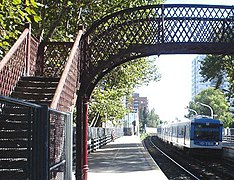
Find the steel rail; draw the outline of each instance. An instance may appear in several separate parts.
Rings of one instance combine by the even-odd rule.
[[[200,178],[199,178],[193,174],[188,170],[178,163],[165,153],[153,143],[152,138],[151,136],[149,139],[151,144],[152,144],[154,148],[155,148],[166,157],[179,167],[191,176],[198,180],[200,180]]]

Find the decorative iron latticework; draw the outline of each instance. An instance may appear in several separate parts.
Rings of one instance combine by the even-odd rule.
[[[76,94],[78,87],[79,89],[78,84],[80,76],[80,51],[79,44],[83,33],[83,29],[80,29],[79,31],[76,39],[71,50],[69,57],[64,66],[64,69],[62,74],[60,80],[50,107],[61,111],[67,112],[71,112],[76,100]]]
[[[123,10],[110,15],[95,23],[86,33],[83,37],[83,58],[81,66],[83,71],[81,78],[81,85],[88,94],[92,91],[99,79],[115,67],[127,61],[137,58],[151,55],[170,54],[234,54],[234,33],[233,29],[234,23],[234,6],[198,5],[172,5],[168,4],[164,5],[146,6]]]
[[[45,77],[59,77],[61,76],[70,53],[73,43],[71,42],[43,42],[40,44],[39,53],[39,57],[37,61],[38,65],[38,70],[37,74],[38,74]]]
[[[10,50],[1,61],[0,64],[0,95],[9,96],[12,92],[19,80],[21,76],[26,75],[32,76],[35,74],[36,68],[36,61],[37,51],[39,43],[37,39],[32,36],[31,35],[31,29],[29,25],[23,32],[15,43],[11,48]]]

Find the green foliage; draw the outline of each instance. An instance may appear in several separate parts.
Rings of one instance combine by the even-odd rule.
[[[9,0],[3,0],[0,5],[1,15],[0,21],[1,25],[1,45],[0,53],[3,55],[13,43],[18,36],[19,31],[23,30],[22,24],[26,22],[31,22],[34,35],[45,41],[73,41],[78,31],[78,25],[83,24],[86,30],[96,21],[109,14],[126,8],[161,3],[161,0],[131,0],[127,1],[119,0],[81,0],[77,1],[71,0],[19,0],[7,1]],[[151,81],[155,81],[159,80],[159,75],[156,67],[150,61],[143,59],[125,64],[118,67],[101,80],[93,93],[90,105],[90,119],[96,118],[98,121],[107,119],[117,123],[116,119],[123,117],[127,111],[123,106],[123,97],[132,94],[134,88],[140,85],[147,84]]]
[[[210,116],[210,109],[207,107],[202,106],[196,103],[196,102],[200,102],[210,106],[211,107],[212,107],[214,114],[215,117],[213,118],[223,121],[225,127],[227,127],[231,125],[234,120],[233,119],[231,116],[231,114],[229,111],[229,105],[226,100],[224,94],[218,89],[211,88],[207,88],[195,96],[195,101],[189,103],[189,108],[195,110],[200,115],[205,115]],[[190,114],[187,115],[187,117],[191,117],[192,115],[191,111]]]
[[[122,119],[129,110],[125,106],[124,98],[128,96],[133,93],[134,88],[140,85],[146,84],[150,81],[158,81],[160,78],[157,68],[152,60],[145,58],[143,58],[138,60],[131,62],[126,63],[116,68],[110,73],[103,78],[95,89],[92,95],[90,105],[90,109],[89,113],[90,121],[95,121],[93,119],[97,117],[97,113],[101,121],[105,122],[106,120],[110,120],[113,124],[117,123],[119,119]]]
[[[159,117],[156,113],[154,107],[152,110],[148,111],[148,109],[144,108],[145,109],[140,109],[139,116],[140,125],[142,132],[144,129],[144,128],[145,123],[147,127],[157,127],[158,124],[161,124],[161,121]]]
[[[143,132],[145,131],[145,125],[147,125],[148,117],[149,113],[147,108],[145,107],[140,109],[139,110],[139,123],[140,131]]]
[[[6,0],[2,0],[0,4],[0,31],[1,35],[0,38],[0,56],[1,60],[2,58],[6,53],[9,49],[10,47],[15,41],[18,37],[19,32],[23,30],[23,29],[22,25],[26,23],[27,22],[35,21],[36,23],[41,20],[39,16],[37,14],[35,10],[38,8],[38,4],[33,0],[24,0],[26,1],[18,0],[11,0],[13,1]]]
[[[215,80],[216,82],[216,88],[219,88],[224,79],[225,75],[227,76],[227,79],[229,83],[229,92],[228,94],[229,98],[234,98],[233,93],[234,95],[234,56],[214,55],[209,55],[202,61],[201,68],[201,74],[204,78],[204,81],[211,80]]]
[[[52,0],[48,1],[42,0],[38,0],[41,4],[45,4],[39,8],[37,12],[43,20],[38,24],[34,24],[35,33],[39,36],[46,41],[67,41],[74,40],[76,35],[78,31],[78,25],[83,24],[86,30],[96,21],[107,15],[112,13],[126,8],[139,6],[153,4],[161,3],[161,0],[131,0],[127,1],[119,0],[81,0],[77,1],[71,0]]]
[[[147,127],[157,127],[157,124],[158,126],[161,122],[159,117],[158,114],[156,114],[154,107],[149,113],[149,115],[147,123]]]
[[[141,134],[140,135],[140,139],[143,140],[149,136],[149,134],[147,133],[143,133]]]

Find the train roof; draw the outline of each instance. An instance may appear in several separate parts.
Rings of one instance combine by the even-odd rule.
[[[206,116],[197,116],[195,117],[194,117],[190,119],[188,119],[184,121],[173,122],[165,124],[160,124],[159,127],[161,126],[174,125],[178,124],[191,123],[210,123],[219,124],[223,124],[223,122],[217,119],[214,119],[210,117]]]
[[[208,117],[196,117],[192,119],[191,118],[191,122],[196,123],[210,123],[223,124],[222,121],[218,120],[219,119],[215,119]]]

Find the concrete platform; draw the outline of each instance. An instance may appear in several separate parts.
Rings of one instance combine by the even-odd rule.
[[[93,153],[89,154],[89,167],[88,180],[143,180],[158,179],[162,180],[167,179],[160,169],[155,163],[151,157],[148,152],[143,146],[138,136],[125,136],[115,140],[115,142],[110,143]]]

